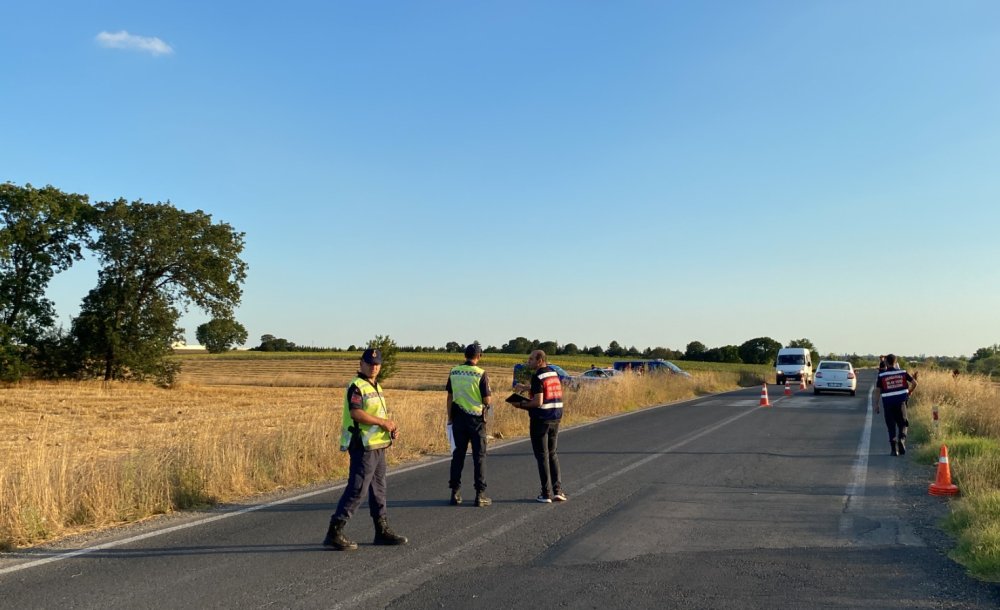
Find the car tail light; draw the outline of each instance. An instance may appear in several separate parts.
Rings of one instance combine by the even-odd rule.
[[[816,372],[815,377],[818,378],[822,378],[823,376],[822,372]]]
[[[849,372],[847,376],[848,379],[853,379],[855,378],[855,374],[853,372]]]

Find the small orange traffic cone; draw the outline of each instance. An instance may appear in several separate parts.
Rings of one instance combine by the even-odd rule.
[[[929,494],[937,496],[950,496],[957,495],[959,491],[958,487],[952,483],[947,449],[946,445],[942,445],[940,452],[937,469],[936,481],[929,486]]]
[[[762,386],[762,390],[761,392],[759,406],[762,407],[770,407],[771,405],[769,402],[767,390],[767,383],[765,382]]]
[[[800,378],[799,390],[803,390],[807,389],[806,379],[803,375]]]
[[[786,378],[784,386],[784,395],[787,396],[791,396],[792,394],[790,386],[788,381]]]

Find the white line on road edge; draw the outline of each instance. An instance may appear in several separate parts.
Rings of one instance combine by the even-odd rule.
[[[0,575],[11,573],[99,551],[118,547],[143,540],[249,513],[305,499],[343,488],[346,482],[315,490],[287,498],[245,508],[150,532],[99,545],[57,554],[44,558],[0,569]],[[648,411],[652,408],[658,408],[666,406],[675,406],[698,400],[705,397],[691,399],[615,415],[568,427],[566,431],[590,426],[607,421]],[[449,461],[451,456],[390,470],[387,476],[392,476]],[[530,440],[527,437],[503,443],[503,447],[524,443]]]
[[[362,592],[349,599],[331,606],[331,610],[357,606],[370,599],[383,595],[387,590],[398,589],[400,583],[413,581],[415,577],[454,558],[467,553],[471,549],[497,538],[544,512],[541,511],[529,511],[516,519],[482,534],[466,543],[434,557],[432,562],[406,571],[391,578],[379,580],[377,584],[368,587]],[[650,455],[634,462],[580,489],[575,497],[581,496],[626,473],[670,453],[689,443],[713,432],[759,410],[754,408],[704,428],[685,437],[681,440]]]
[[[864,425],[859,442],[855,461],[852,470],[851,479],[845,491],[842,513],[839,524],[839,533],[841,538],[848,537],[853,527],[854,518],[853,514],[860,511],[863,506],[868,467],[868,459],[870,447],[870,439],[873,415],[873,398],[874,386],[868,391],[867,410]]]

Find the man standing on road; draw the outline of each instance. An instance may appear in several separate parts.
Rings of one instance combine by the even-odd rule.
[[[885,357],[885,369],[879,371],[876,383],[879,395],[875,403],[875,414],[879,413],[879,398],[885,411],[884,418],[887,426],[891,450],[891,455],[896,456],[906,453],[905,442],[908,427],[907,410],[907,403],[909,395],[915,390],[917,383],[913,376],[897,367],[897,358],[894,354],[890,354]]]
[[[464,353],[466,360],[465,364],[452,368],[446,385],[447,397],[447,418],[452,427],[455,446],[452,456],[450,472],[451,505],[459,505],[463,502],[460,493],[462,472],[468,447],[471,441],[472,447],[476,495],[475,502],[476,507],[489,506],[492,502],[485,492],[485,458],[487,451],[487,443],[485,427],[485,416],[492,400],[487,372],[477,366],[482,354],[481,345],[477,342],[467,346]]]
[[[346,486],[331,520],[323,545],[339,551],[356,550],[358,545],[343,535],[344,527],[367,493],[370,513],[375,523],[374,545],[401,545],[407,543],[407,538],[396,534],[390,528],[387,521],[386,483],[386,451],[398,434],[397,424],[389,419],[381,387],[376,380],[381,369],[382,357],[378,349],[366,349],[362,355],[358,374],[348,386],[345,394],[342,420],[341,451],[348,451],[350,459],[349,474]]]
[[[527,366],[534,371],[529,387],[519,384],[518,389],[529,389],[529,399],[515,405],[528,411],[530,420],[529,425],[529,432],[533,450],[537,463],[542,493],[535,499],[542,503],[567,500],[567,496],[563,493],[557,450],[558,432],[563,410],[562,393],[562,386],[556,371],[547,365],[546,354],[541,350],[534,350],[529,357]]]

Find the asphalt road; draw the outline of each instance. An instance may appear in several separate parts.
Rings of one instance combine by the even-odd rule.
[[[945,555],[947,540],[933,526],[948,501],[925,495],[934,469],[889,456],[883,420],[871,414],[868,397],[872,374],[864,374],[856,397],[797,391],[786,398],[778,386],[769,386],[773,408],[759,408],[759,387],[652,409],[564,430],[560,436],[560,454],[568,503],[536,504],[537,476],[529,444],[521,440],[492,446],[487,464],[493,507],[448,506],[447,463],[443,458],[392,471],[389,478],[390,522],[412,542],[404,547],[372,547],[372,524],[363,505],[346,530],[362,547],[352,554],[327,551],[319,546],[341,487],[305,490],[269,503],[173,517],[77,544],[77,548],[41,548],[0,556],[0,607],[7,608],[430,608],[512,608],[546,606],[585,608],[999,608],[1000,586],[973,581]],[[471,497],[471,460],[466,467],[466,495]]]

